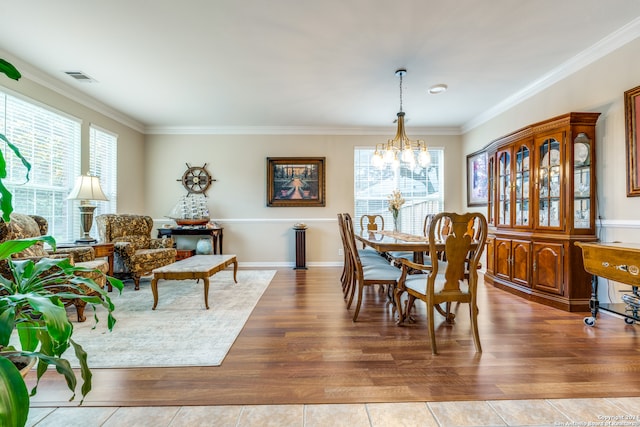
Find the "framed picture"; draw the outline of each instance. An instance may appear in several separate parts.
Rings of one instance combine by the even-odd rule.
[[[627,165],[627,197],[631,197],[640,196],[640,168],[637,166],[640,159],[640,151],[638,131],[637,127],[640,122],[640,86],[639,86],[624,92],[624,100],[626,128],[626,143]]]
[[[467,156],[467,204],[469,207],[476,206],[486,206],[488,202],[488,180],[487,159],[487,155],[486,151],[482,151],[471,154]]]
[[[268,157],[267,162],[267,207],[325,207],[325,157]]]

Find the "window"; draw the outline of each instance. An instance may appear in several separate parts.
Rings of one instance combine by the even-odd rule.
[[[29,182],[25,182],[25,169],[20,160],[5,146],[3,150],[7,164],[7,177],[4,183],[14,196],[13,203],[15,212],[40,215],[48,220],[49,232],[59,242],[70,242],[79,232],[79,223],[74,221],[75,215],[68,215],[74,205],[67,198],[80,171],[81,122],[78,120],[0,91],[0,131],[16,146],[32,166]]]
[[[354,199],[355,204],[354,217],[359,219],[362,214],[381,214],[385,220],[385,228],[391,231],[393,222],[392,214],[388,209],[388,197],[394,189],[399,189],[406,200],[399,213],[400,230],[405,233],[416,234],[422,234],[424,217],[428,214],[435,214],[443,211],[444,204],[443,183],[443,164],[444,150],[440,148],[430,148],[431,164],[426,168],[416,167],[412,169],[407,165],[403,164],[395,170],[389,166],[382,169],[372,166],[371,159],[374,152],[373,148],[362,148],[356,147],[354,154]]]
[[[117,208],[117,135],[101,129],[92,125],[90,128],[90,174],[99,177],[100,181],[101,187],[106,196],[109,201],[99,201],[95,202],[97,207],[94,213],[94,217],[101,214],[110,213],[115,213]]]

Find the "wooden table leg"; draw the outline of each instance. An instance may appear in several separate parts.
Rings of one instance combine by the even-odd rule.
[[[204,279],[203,277],[204,285],[204,298],[205,304],[207,311],[209,308],[208,302],[209,282],[209,277],[205,277]]]
[[[236,276],[237,274],[238,264],[236,259],[235,256],[232,260],[232,261],[234,265],[234,281],[237,285],[237,282],[238,284]]]
[[[151,282],[151,287],[154,300],[154,304],[153,305],[152,310],[155,310],[158,302],[158,296],[157,283],[158,279],[154,276]]]

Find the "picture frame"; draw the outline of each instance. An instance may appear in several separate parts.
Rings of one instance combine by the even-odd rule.
[[[488,202],[488,183],[487,154],[484,150],[467,155],[467,206],[471,207],[478,206],[487,206]]]
[[[624,92],[625,123],[626,143],[627,165],[627,197],[635,197],[640,196],[640,169],[638,163],[640,159],[640,147],[638,131],[637,127],[640,122],[640,85]]]
[[[325,157],[267,157],[267,207],[325,207]]]

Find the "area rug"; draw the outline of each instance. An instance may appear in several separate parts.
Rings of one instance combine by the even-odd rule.
[[[90,368],[172,367],[185,366],[217,366],[221,364],[254,308],[274,276],[276,271],[238,270],[237,275],[238,284],[234,283],[232,270],[224,270],[211,277],[209,291],[209,310],[205,310],[202,280],[198,283],[194,280],[159,280],[158,285],[159,302],[156,310],[152,310],[153,298],[149,281],[143,279],[140,291],[134,291],[132,287],[126,285],[121,296],[112,291],[112,300],[116,307],[114,315],[118,321],[111,333],[106,329],[106,315],[101,310],[97,311],[100,321],[94,330],[93,311],[88,306],[85,312],[87,320],[81,324],[74,321],[74,340],[83,346],[87,354]],[[79,367],[72,348],[64,354],[73,367]]]

